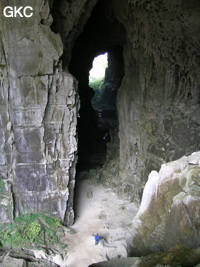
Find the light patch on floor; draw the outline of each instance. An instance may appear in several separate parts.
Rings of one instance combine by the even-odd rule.
[[[64,237],[68,246],[68,256],[66,262],[66,267],[86,267],[93,263],[107,260],[106,255],[103,251],[105,247],[101,241],[99,245],[95,245],[94,235],[98,233],[102,241],[105,241],[107,247],[115,247],[119,240],[126,240],[126,236],[134,216],[139,208],[132,203],[130,203],[121,199],[110,189],[104,188],[101,186],[96,186],[88,184],[87,181],[80,181],[78,185],[77,201],[76,204],[77,208],[76,213],[76,222],[71,228],[75,233],[66,232]]]

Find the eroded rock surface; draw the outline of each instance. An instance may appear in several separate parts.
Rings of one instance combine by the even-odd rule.
[[[199,184],[200,178],[200,152],[196,152],[191,155],[169,163],[163,164],[159,172],[153,171],[150,174],[144,189],[141,205],[139,210],[133,221],[133,230],[134,234],[132,242],[133,249],[133,253],[145,254],[150,252],[165,251],[178,244],[184,245],[187,247],[200,247],[200,208],[199,204],[200,198],[200,188]]]
[[[101,262],[94,264],[90,265],[89,267],[95,266],[98,267],[122,267],[120,266],[127,267],[141,267],[145,266],[150,267],[155,267],[176,266],[184,266],[199,267],[200,254],[200,250],[198,247],[197,249],[173,250],[165,253],[161,253],[151,254],[146,256],[140,257],[129,257],[125,259],[112,260],[105,262]]]
[[[51,255],[48,256],[50,257],[45,257],[44,251],[43,253],[44,257],[41,259],[37,259],[35,256],[33,251],[31,251],[20,249],[4,249],[0,250],[0,266],[7,267],[15,266],[18,267],[22,267],[26,266],[31,267],[54,267],[58,266],[57,264],[51,261],[52,259]]]
[[[0,133],[0,170],[2,181],[1,193],[5,192],[0,204],[1,221],[6,222],[21,213],[34,212],[44,212],[61,218],[65,224],[71,224],[73,220],[73,195],[77,146],[76,135],[76,128],[78,104],[78,97],[76,92],[77,84],[75,80],[70,74],[62,72],[59,66],[60,58],[63,52],[63,46],[59,35],[53,33],[45,21],[51,20],[50,9],[47,1],[38,1],[33,3],[34,16],[30,18],[6,18],[1,15],[1,66],[0,81],[2,88],[0,95],[0,122],[1,128]],[[22,6],[31,3],[28,1],[19,1],[18,4]],[[6,3],[1,1],[1,12]],[[15,1],[11,1],[10,5],[14,5]]]
[[[127,43],[124,47],[124,52],[125,74],[123,81],[118,93],[118,97],[117,101],[119,120],[120,158],[120,166],[121,170],[119,175],[124,193],[129,195],[130,198],[141,199],[141,187],[149,172],[153,169],[158,170],[160,165],[166,162],[177,159],[186,154],[199,150],[200,139],[199,104],[199,56],[199,52],[195,44],[199,43],[200,37],[197,28],[200,22],[196,15],[200,12],[198,2],[182,1],[175,2],[173,1],[143,1],[135,0],[127,2],[122,9],[119,1],[115,1],[114,8],[116,16],[125,26],[127,34]]]
[[[199,25],[200,6],[198,0],[172,1],[118,0],[45,1],[41,0],[33,3],[34,15],[30,18],[8,18],[0,17],[0,82],[1,86],[0,97],[0,170],[2,181],[0,192],[1,203],[0,210],[3,222],[9,221],[20,213],[41,211],[58,216],[67,224],[73,223],[73,195],[77,147],[76,128],[78,113],[78,98],[76,81],[67,71],[71,61],[71,69],[75,69],[80,65],[78,78],[79,82],[83,81],[84,89],[88,79],[87,74],[94,56],[106,50],[114,51],[113,47],[118,45],[123,49],[124,76],[117,94],[117,110],[119,126],[114,135],[120,138],[114,138],[110,145],[108,161],[105,166],[102,179],[107,186],[115,187],[120,194],[139,203],[148,173],[153,169],[158,170],[160,165],[164,163],[199,150],[200,138],[199,76],[200,40]],[[83,94],[81,104],[88,116],[83,123],[84,135],[93,136],[91,121],[91,110],[89,105],[91,90],[78,91]],[[18,6],[30,5],[30,1],[18,0]],[[1,13],[7,2],[3,0],[0,4]],[[83,34],[76,45],[75,51],[75,40]],[[8,3],[14,6],[16,1],[12,0]],[[62,67],[61,56],[64,63]]]
[[[199,1],[180,1],[176,2],[169,0],[164,2],[159,0],[153,2],[138,0],[123,1],[118,0],[114,1],[99,0],[97,4],[93,1],[88,1],[88,9],[85,1],[69,3],[61,0],[61,4],[55,5],[54,30],[60,33],[63,42],[67,44],[64,48],[64,66],[72,71],[79,81],[82,106],[87,106],[84,111],[86,115],[80,135],[87,129],[83,136],[89,136],[89,141],[94,132],[90,133],[92,126],[92,117],[86,117],[93,112],[87,107],[91,92],[87,89],[88,75],[94,56],[106,51],[112,53],[117,45],[123,49],[124,73],[122,82],[117,94],[117,110],[119,127],[116,131],[120,140],[115,139],[113,146],[120,148],[106,163],[104,167],[105,175],[101,178],[109,186],[116,187],[117,192],[132,200],[140,202],[147,175],[153,169],[158,170],[161,164],[170,161],[199,150],[200,139],[199,102],[199,46],[200,38],[199,29],[200,23],[199,18],[200,10]],[[80,15],[80,21],[76,20],[76,16],[67,23],[69,18],[75,11],[75,4]],[[69,42],[80,34],[74,43],[73,50]],[[111,69],[115,69],[116,65],[113,59]],[[84,28],[78,23],[86,23]],[[71,54],[71,63],[69,64],[69,54]],[[83,7],[87,9],[83,13]],[[72,27],[73,22],[76,27]],[[85,17],[89,18],[87,22]],[[111,148],[109,152],[113,153]]]

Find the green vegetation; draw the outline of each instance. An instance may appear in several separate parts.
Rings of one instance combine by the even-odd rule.
[[[21,215],[15,219],[12,223],[2,225],[0,228],[0,238],[2,247],[7,246],[25,248],[41,246],[47,247],[53,245],[57,245],[63,247],[64,244],[60,242],[58,235],[59,230],[61,230],[62,225],[60,219],[46,216],[43,214],[37,214],[29,213],[31,214]]]
[[[89,86],[95,91],[101,90],[102,89],[101,85],[103,85],[104,81],[104,77],[100,77],[102,78],[91,78],[90,83],[89,81]]]
[[[105,99],[106,87],[108,84],[104,82],[104,77],[100,78],[92,78],[89,84],[90,87],[94,90],[95,94],[92,100],[92,105],[95,110],[99,111],[105,108],[104,106],[105,104]]]

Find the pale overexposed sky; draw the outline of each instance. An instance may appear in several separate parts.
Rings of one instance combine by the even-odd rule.
[[[105,70],[107,67],[107,53],[100,55],[94,58],[93,63],[93,68],[90,70],[89,75],[90,76],[89,79],[91,77],[96,78],[100,78],[105,76]]]

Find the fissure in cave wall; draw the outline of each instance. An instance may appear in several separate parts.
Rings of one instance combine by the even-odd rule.
[[[119,126],[119,132],[112,133],[113,141],[108,146],[108,159],[100,173],[100,180],[107,185],[113,187],[124,196],[139,202],[149,172],[153,169],[158,170],[162,163],[176,159],[193,151],[199,150],[200,137],[199,132],[199,51],[198,47],[200,39],[198,31],[199,25],[199,5],[196,0],[192,4],[188,1],[179,1],[175,3],[169,0],[164,3],[158,0],[151,3],[147,1],[108,1],[100,0],[95,7],[82,33],[75,43],[71,61],[74,65],[70,70],[75,76],[78,69],[77,65],[81,63],[87,67],[82,68],[77,78],[84,85],[80,91],[83,97],[90,100],[86,90],[87,74],[91,60],[94,56],[94,51],[107,51],[107,46],[122,45],[123,51],[125,74],[117,98],[117,106]],[[62,26],[61,36],[63,40],[68,40],[63,33],[65,28],[64,24],[57,24]],[[69,51],[67,46],[65,51]]]
[[[185,154],[199,150],[200,139],[199,102],[200,86],[199,79],[200,37],[199,26],[200,5],[198,0],[191,1],[185,0],[173,1],[117,0],[47,1],[41,0],[33,3],[34,14],[33,18],[5,18],[1,16],[0,31],[1,40],[0,53],[1,72],[0,77],[1,88],[0,97],[0,171],[2,184],[0,191],[1,202],[0,213],[4,221],[8,221],[20,213],[41,211],[58,216],[67,224],[73,223],[73,196],[77,147],[76,130],[79,102],[77,91],[77,83],[68,70],[72,60],[76,61],[74,66],[82,64],[87,67],[82,77],[76,77],[82,82],[88,78],[86,73],[90,63],[96,54],[116,45],[123,47],[124,75],[117,97],[117,105],[119,132],[114,134],[113,142],[109,145],[107,162],[100,178],[104,183],[113,187],[122,195],[139,202],[143,188],[151,169],[158,169],[161,163],[175,159]],[[96,10],[101,10],[100,15],[104,14],[99,23],[89,24],[88,35],[82,36],[87,57],[72,58],[76,40],[83,30],[97,2]],[[18,0],[18,5],[30,5],[29,1]],[[1,14],[3,7],[7,4],[5,0],[0,3]],[[14,6],[16,1],[12,0],[8,3]],[[90,33],[97,31],[96,36]]]
[[[94,8],[85,26],[83,31],[76,40],[72,52],[71,60],[69,66],[69,71],[76,77],[79,82],[79,93],[81,102],[80,117],[78,120],[79,152],[79,158],[78,171],[89,168],[93,168],[97,166],[101,166],[104,161],[105,156],[104,150],[106,150],[106,143],[103,139],[104,135],[117,124],[116,105],[116,98],[117,90],[120,85],[123,75],[123,50],[122,46],[125,41],[125,31],[122,25],[116,21],[115,22],[111,22],[107,19],[104,8],[100,1]],[[89,72],[92,67],[92,62],[95,56],[108,51],[108,66],[105,77],[105,82],[107,85],[105,90],[104,105],[101,110],[102,120],[98,119],[97,111],[93,110],[91,102],[94,95],[93,89],[89,87]],[[94,158],[98,158],[100,162],[94,163]],[[106,119],[113,125],[106,124]],[[113,118],[109,117],[112,112]],[[105,123],[103,124],[103,118]]]

